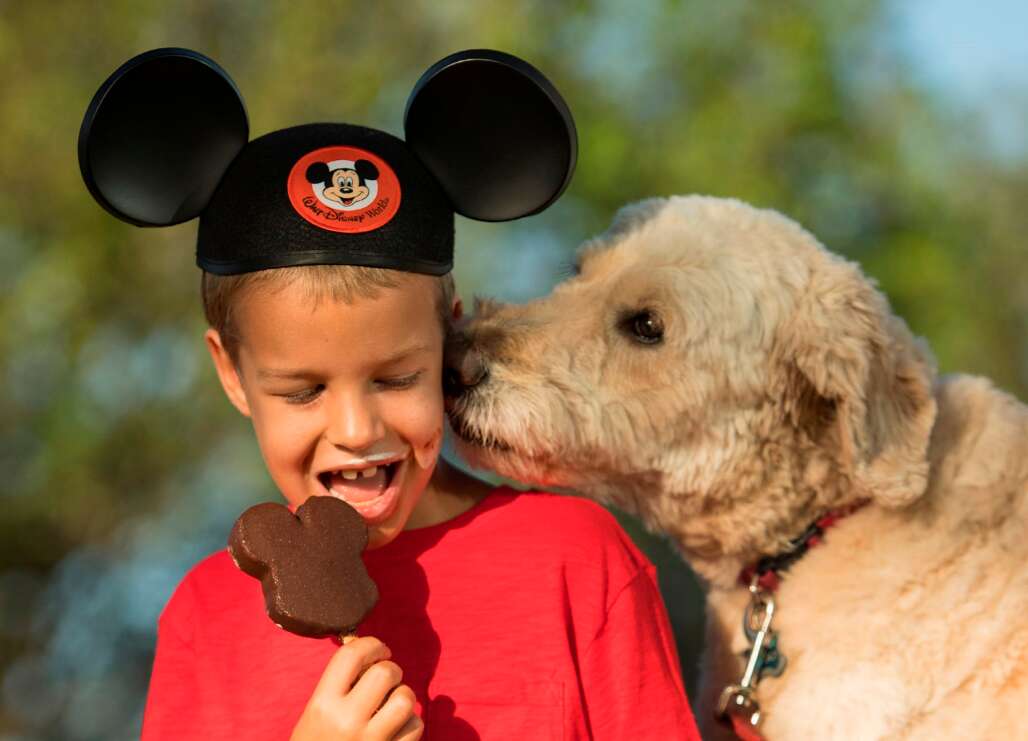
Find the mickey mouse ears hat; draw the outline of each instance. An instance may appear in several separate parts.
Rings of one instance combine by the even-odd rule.
[[[83,121],[78,141],[80,170],[91,195],[111,214],[136,226],[167,226],[199,217],[197,264],[208,272],[225,275],[293,265],[342,264],[370,266],[441,275],[452,269],[454,212],[482,221],[512,220],[542,211],[556,200],[568,184],[576,162],[577,140],[572,116],[558,92],[538,70],[514,56],[491,50],[469,50],[450,55],[427,70],[412,90],[405,112],[405,142],[382,131],[349,124],[327,123],[294,126],[248,141],[248,118],[239,91],[227,73],[212,60],[191,50],[169,48],[150,51],[129,60],[109,77],[94,96]]]

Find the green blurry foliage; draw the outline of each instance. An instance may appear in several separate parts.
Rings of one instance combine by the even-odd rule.
[[[618,206],[644,196],[699,192],[739,198],[783,211],[808,227],[832,249],[862,263],[915,331],[929,339],[943,370],[984,374],[1022,398],[1028,397],[1028,212],[1026,159],[999,161],[989,153],[977,123],[954,113],[913,84],[908,63],[890,42],[888,6],[878,0],[762,3],[737,0],[558,2],[531,1],[327,3],[322,0],[181,2],[112,0],[104,3],[53,0],[47,3],[0,2],[0,374],[0,573],[28,574],[43,581],[64,553],[109,538],[120,522],[174,505],[183,485],[179,471],[246,427],[222,397],[201,343],[203,324],[193,252],[195,222],[168,229],[137,229],[113,220],[90,199],[78,175],[76,140],[82,114],[99,83],[130,55],[158,46],[188,46],[213,56],[233,75],[247,103],[253,137],[281,127],[321,120],[361,122],[402,135],[403,102],[416,79],[431,62],[459,48],[494,46],[528,58],[554,80],[573,110],[580,134],[580,162],[570,191],[554,209],[533,219],[498,226],[459,222],[457,282],[462,292],[522,298],[547,292],[579,241],[603,229]],[[686,666],[691,667],[699,648],[699,599],[694,583],[667,546],[623,519],[658,564]],[[25,607],[9,594],[0,601],[0,667],[36,647],[16,613]],[[252,498],[274,498],[270,482]]]

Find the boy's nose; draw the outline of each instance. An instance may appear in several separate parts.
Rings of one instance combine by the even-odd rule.
[[[373,405],[364,398],[339,400],[333,407],[326,432],[326,439],[334,446],[345,448],[350,451],[357,452],[368,448],[385,436],[385,426]]]

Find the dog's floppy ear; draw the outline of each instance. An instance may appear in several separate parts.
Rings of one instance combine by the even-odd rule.
[[[854,265],[834,256],[819,264],[787,330],[785,348],[806,389],[808,398],[812,389],[822,408],[834,406],[834,422],[820,438],[837,449],[836,456],[857,487],[880,504],[896,508],[911,503],[925,491],[928,472],[927,447],[937,408],[932,392],[934,369],[929,351],[890,310],[885,299]]]
[[[475,49],[454,53],[429,68],[417,82],[407,102],[404,122],[406,141],[439,182],[457,213],[482,221],[506,221],[537,213],[555,202],[570,182],[577,158],[577,136],[571,113],[558,91],[542,73],[519,57],[493,50]]]

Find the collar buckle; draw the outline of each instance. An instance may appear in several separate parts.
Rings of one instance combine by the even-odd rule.
[[[743,631],[751,645],[743,655],[746,660],[746,667],[739,683],[726,686],[719,697],[716,714],[719,720],[731,721],[733,716],[739,717],[753,728],[757,728],[761,720],[761,710],[755,696],[757,686],[764,675],[778,676],[784,671],[786,660],[778,649],[778,635],[772,629],[772,622],[775,614],[776,604],[773,593],[761,585],[761,574],[754,572],[749,582],[750,601],[743,615]]]

